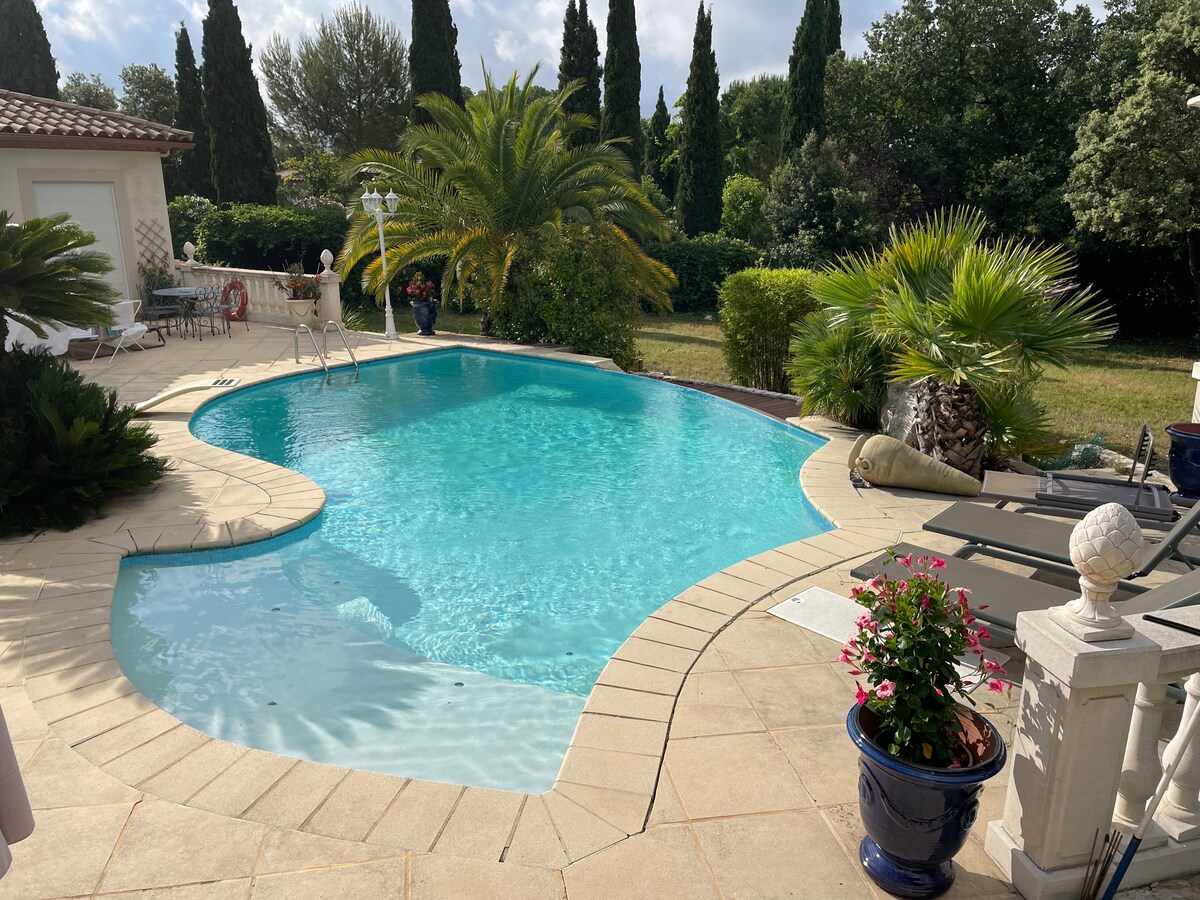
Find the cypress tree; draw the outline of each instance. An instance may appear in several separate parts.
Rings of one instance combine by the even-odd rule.
[[[682,113],[682,127],[680,132],[678,205],[683,231],[689,236],[719,231],[722,209],[723,171],[719,115],[719,78],[715,54],[712,48],[712,17],[701,2],[698,14],[687,91]]]
[[[196,66],[194,53],[187,30],[181,23],[176,46],[176,87],[178,103],[174,126],[192,133],[195,146],[192,150],[182,152],[178,164],[178,193],[198,195],[212,199],[215,195],[212,180],[209,126],[205,118],[200,73]]]
[[[440,93],[450,98],[460,105],[464,103],[461,80],[461,66],[456,47],[458,33],[451,14],[448,0],[412,0],[412,31],[410,49],[410,71],[412,95],[415,100],[425,93]],[[422,108],[414,107],[414,118],[419,124],[433,121]]]
[[[800,149],[810,133],[815,131],[820,139],[824,137],[825,125],[824,82],[830,43],[830,0],[807,0],[804,13],[795,35],[793,48],[789,61],[789,84],[783,127],[783,148],[785,157]]]
[[[663,86],[660,86],[654,113],[649,121],[646,136],[645,156],[643,163],[643,172],[650,177],[667,196],[671,196],[667,177],[663,167],[668,148],[668,137],[667,133],[670,123],[670,113],[665,102]]]
[[[841,37],[842,27],[842,15],[840,5],[840,0],[828,0],[828,44],[827,55],[830,55],[842,49],[842,41]]]
[[[32,0],[0,0],[0,88],[58,100],[58,73],[41,16]]]
[[[607,50],[604,66],[604,104],[602,128],[602,137],[607,140],[625,138],[631,141],[625,148],[636,170],[641,161],[641,141],[642,121],[640,109],[641,79],[640,53],[638,43],[634,0],[609,0],[609,12],[607,22]]]
[[[567,112],[590,115],[596,122],[596,130],[577,133],[572,140],[572,147],[596,142],[601,115],[601,72],[597,32],[588,14],[587,0],[581,0],[577,8],[574,0],[570,0],[564,20],[564,38],[559,70],[559,87],[564,87],[568,82],[578,79],[583,80],[583,87],[568,100],[566,107]]]
[[[232,0],[209,0],[208,13],[204,21],[202,43],[203,59],[201,80],[204,100],[204,114],[209,126],[212,180],[218,202],[245,202],[272,205],[277,201],[277,178],[265,107],[252,67],[251,53],[243,37],[240,17]]]

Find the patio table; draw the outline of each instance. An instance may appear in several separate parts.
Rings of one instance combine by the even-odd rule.
[[[164,288],[153,291],[155,296],[171,299],[179,300],[183,315],[183,323],[185,327],[190,328],[194,327],[193,316],[195,309],[195,304],[203,288],[198,286],[183,286],[179,287]],[[184,330],[181,326],[181,337]]]

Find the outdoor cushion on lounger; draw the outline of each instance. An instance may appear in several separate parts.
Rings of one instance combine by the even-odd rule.
[[[1040,507],[1080,516],[1099,506],[1112,502],[1125,506],[1138,520],[1168,522],[1178,516],[1167,488],[1161,485],[1051,473],[1029,475],[1007,472],[987,471],[984,475],[981,497],[1001,501],[1001,505],[1015,503],[1030,507]]]
[[[1020,562],[1029,557],[1052,564],[1063,571],[1074,571],[1069,556],[1069,538],[1076,523],[1055,521],[1037,516],[1026,515],[973,503],[957,502],[925,523],[924,530],[968,541],[953,555],[962,558],[983,554]],[[1192,567],[1192,561],[1200,561],[1200,541],[1194,532],[1200,521],[1200,503],[1184,514],[1166,534],[1146,533],[1147,544],[1140,569],[1133,577],[1144,577],[1168,559],[1175,558]]]
[[[950,557],[946,561],[946,568],[937,573],[944,583],[970,590],[972,612],[980,619],[1009,634],[1015,633],[1017,615],[1021,612],[1040,610],[1062,605],[1079,596],[1079,592],[1050,585],[1019,574],[999,570],[979,562]],[[1116,602],[1117,609],[1123,616],[1200,603],[1200,570],[1193,570],[1165,584]],[[851,570],[852,576],[866,581],[882,572],[892,579],[909,577],[910,570],[897,562],[889,562],[889,554],[883,554]],[[902,557],[906,555],[945,557],[941,553],[913,545],[901,544],[895,547],[895,553]],[[980,611],[980,604],[989,607]]]

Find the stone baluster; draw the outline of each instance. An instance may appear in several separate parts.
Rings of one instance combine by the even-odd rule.
[[[342,308],[340,294],[340,276],[332,268],[334,257],[330,249],[324,249],[320,257],[323,267],[321,274],[321,297],[318,308],[320,322],[334,321],[340,324],[342,320]]]
[[[1155,820],[1172,839],[1181,842],[1200,837],[1200,742],[1193,740],[1187,747],[1181,747],[1182,733],[1177,733],[1164,752],[1164,766],[1168,764],[1182,752],[1182,757]],[[1195,673],[1188,679],[1185,689],[1187,698],[1184,706],[1181,723],[1186,723],[1200,704],[1200,673]]]
[[[1163,717],[1167,704],[1167,684],[1163,682],[1148,682],[1140,685],[1136,696],[1128,741],[1126,745],[1114,816],[1114,823],[1131,833],[1139,824],[1144,815],[1147,802],[1156,789],[1163,772],[1163,766],[1159,759],[1158,746]],[[1165,844],[1167,835],[1161,828],[1152,823],[1143,841],[1143,846],[1147,849]]]

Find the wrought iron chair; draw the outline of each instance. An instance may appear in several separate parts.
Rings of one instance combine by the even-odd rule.
[[[214,285],[203,285],[198,290],[192,317],[196,330],[197,335],[202,341],[202,328],[208,327],[211,335],[216,335],[219,327],[224,332],[226,321],[220,309],[218,288]]]

